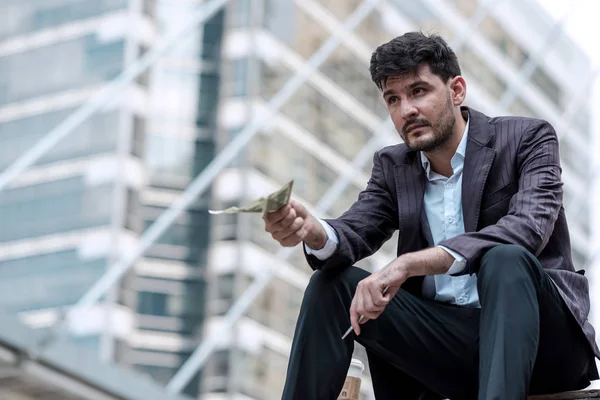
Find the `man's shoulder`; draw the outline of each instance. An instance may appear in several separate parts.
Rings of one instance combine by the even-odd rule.
[[[544,126],[551,126],[549,122],[545,120],[537,118],[524,116],[499,116],[495,117],[489,117],[489,123],[490,125],[496,133],[503,132],[517,136],[520,136],[527,132],[530,132]]]
[[[382,163],[388,164],[390,163],[394,165],[408,163],[407,159],[413,157],[417,152],[409,150],[405,143],[400,143],[388,146],[387,146],[377,151],[376,156],[380,159]]]
[[[506,115],[491,117],[475,109],[467,107],[472,118],[473,122],[481,126],[481,124],[488,124],[494,134],[501,132],[519,136],[524,133],[543,126],[551,126],[548,121],[541,119],[532,117],[512,115]]]

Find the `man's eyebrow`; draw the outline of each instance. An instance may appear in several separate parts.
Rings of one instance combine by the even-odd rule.
[[[383,92],[383,97],[385,97],[389,95],[393,95],[396,94],[395,90],[393,89],[389,89]]]
[[[421,85],[427,86],[431,85],[427,82],[423,80],[417,80],[406,87],[405,90],[409,90]],[[395,90],[393,89],[388,89],[383,92],[383,96],[384,98],[389,95],[395,95],[397,94]]]

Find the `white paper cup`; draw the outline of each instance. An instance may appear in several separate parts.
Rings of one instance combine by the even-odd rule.
[[[360,360],[352,358],[351,362],[345,382],[341,392],[339,396],[338,395],[338,400],[359,400],[360,396],[360,390],[362,374],[365,368],[363,363]]]

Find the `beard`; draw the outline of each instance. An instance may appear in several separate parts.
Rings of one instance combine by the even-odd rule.
[[[449,141],[452,136],[454,127],[456,120],[453,111],[452,101],[449,97],[446,106],[434,123],[422,118],[418,118],[408,121],[403,127],[401,136],[408,148],[413,151],[433,152],[443,147]],[[430,126],[433,134],[432,136],[408,140],[407,130],[419,125]]]

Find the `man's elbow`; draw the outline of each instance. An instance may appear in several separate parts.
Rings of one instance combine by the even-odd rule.
[[[538,227],[532,227],[527,234],[529,239],[523,244],[526,249],[537,257],[539,256],[544,249],[548,243],[552,233],[552,231],[543,230]]]

